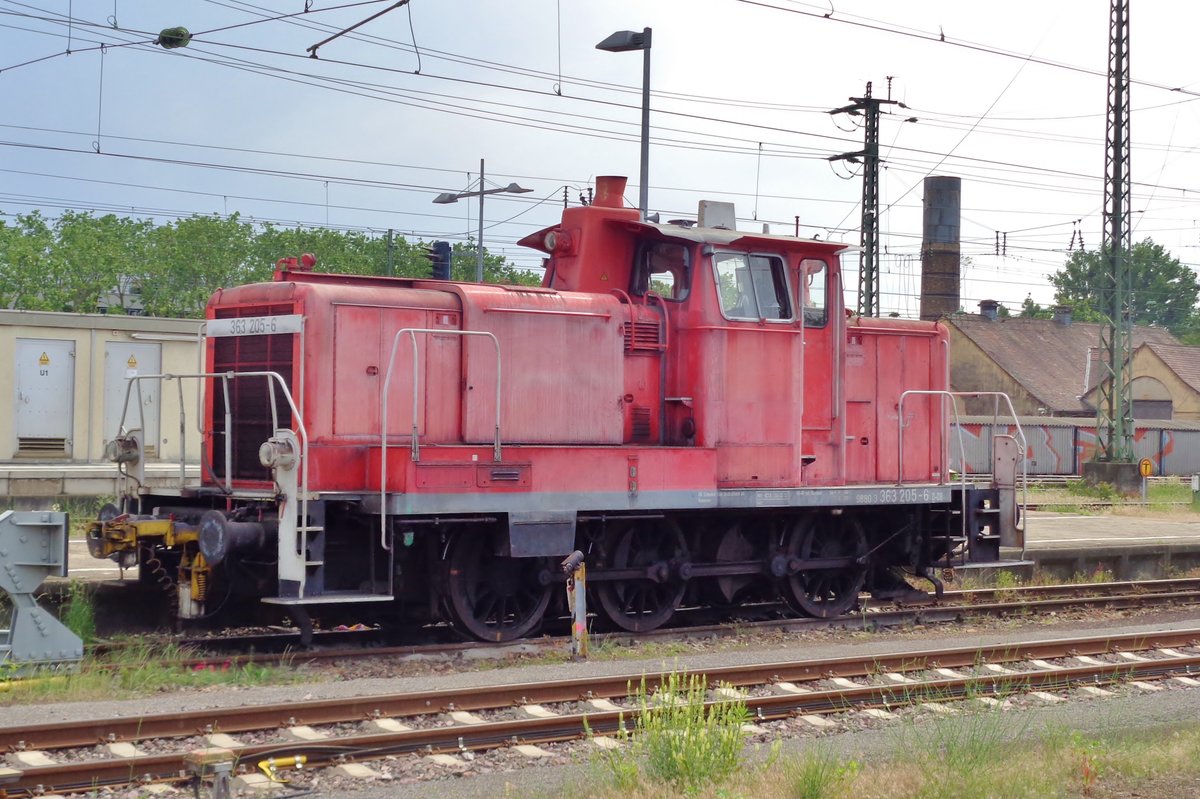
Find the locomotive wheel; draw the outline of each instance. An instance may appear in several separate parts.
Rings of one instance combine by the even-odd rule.
[[[784,579],[784,597],[794,609],[808,616],[819,618],[832,618],[845,613],[855,606],[865,581],[867,570],[865,564],[856,563],[849,566],[831,569],[817,569],[801,571]],[[863,558],[867,552],[867,541],[860,522],[842,517],[827,517],[819,519],[804,519],[794,526],[788,541],[788,557],[804,559],[817,558]]]
[[[713,555],[712,560],[717,563],[748,561],[765,558],[769,555],[771,532],[768,522],[752,523],[732,522],[721,534]],[[747,594],[761,581],[759,574],[739,574],[735,575],[724,575],[713,578],[715,586],[718,603],[730,607],[747,598]]]
[[[687,582],[673,574],[673,563],[687,559],[687,547],[681,530],[673,523],[645,522],[614,530],[605,539],[605,567],[615,569],[637,568],[655,571],[660,579],[642,578],[597,582],[595,591],[601,613],[620,629],[636,633],[647,632],[658,628],[670,619],[681,602],[687,587]]]
[[[541,559],[505,557],[494,555],[488,535],[478,530],[458,533],[451,542],[446,560],[447,605],[454,624],[461,631],[482,641],[505,642],[524,637],[541,622],[552,594],[552,583],[541,579],[545,567]]]

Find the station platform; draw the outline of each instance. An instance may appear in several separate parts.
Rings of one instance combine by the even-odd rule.
[[[7,497],[9,506],[16,510],[43,510],[50,504],[74,497],[91,499],[96,497],[115,496],[118,491],[120,478],[114,465],[108,462],[92,463],[22,463],[16,462],[0,463],[0,497]],[[178,462],[152,461],[145,466],[146,483],[151,486],[167,486],[179,484],[181,467]],[[199,464],[191,463],[184,466],[185,479],[194,480],[199,477]]]
[[[1093,575],[1108,576],[1115,580],[1157,579],[1181,575],[1193,569],[1200,569],[1200,513],[1159,518],[1119,515],[1083,515],[1033,511],[1028,513],[1025,558],[1032,563],[1031,571],[1045,578],[1064,581]]]

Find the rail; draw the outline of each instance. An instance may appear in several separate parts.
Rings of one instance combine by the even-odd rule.
[[[495,335],[486,331],[471,331],[444,329],[403,328],[395,332],[385,375],[381,401],[381,464],[380,497],[381,545],[385,551],[391,551],[391,546],[387,539],[387,494],[388,402],[395,359],[401,336],[408,335],[412,343],[413,364],[412,383],[412,400],[413,414],[410,452],[413,463],[419,462],[420,453],[419,440],[419,354],[416,333],[427,334],[469,336],[482,336],[491,340],[495,348],[496,360],[495,413],[493,456],[495,463],[502,460],[501,439],[501,388],[502,368],[499,342]]]

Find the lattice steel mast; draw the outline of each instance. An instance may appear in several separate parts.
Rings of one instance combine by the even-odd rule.
[[[1130,226],[1130,139],[1129,0],[1111,0],[1109,46],[1104,214],[1105,232],[1102,254],[1107,263],[1100,289],[1101,309],[1105,316],[1100,336],[1100,350],[1106,372],[1100,384],[1100,402],[1097,409],[1097,461],[1128,462],[1133,458],[1133,425],[1128,361],[1131,351],[1132,319],[1129,312],[1131,239]]]
[[[877,256],[878,250],[878,216],[879,194],[878,182],[879,162],[879,127],[880,107],[885,104],[900,104],[890,99],[884,100],[872,97],[872,82],[867,82],[864,98],[850,98],[853,104],[830,110],[830,114],[847,113],[852,115],[865,114],[864,148],[860,151],[830,157],[829,161],[844,160],[854,162],[861,159],[863,166],[861,241],[858,304],[859,315],[876,317],[880,316],[880,303]]]

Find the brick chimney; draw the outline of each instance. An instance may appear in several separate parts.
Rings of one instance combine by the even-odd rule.
[[[1054,307],[1053,321],[1065,327],[1071,325],[1073,308],[1069,305],[1059,305]]]
[[[999,302],[995,300],[982,300],[978,303],[980,310],[980,315],[985,318],[992,321],[996,321],[998,317]]]

